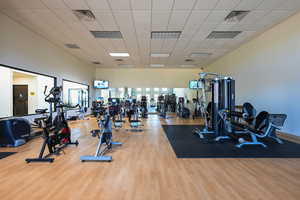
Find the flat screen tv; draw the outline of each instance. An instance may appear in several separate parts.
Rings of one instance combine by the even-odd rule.
[[[94,80],[94,88],[101,89],[108,89],[109,87],[109,81],[103,80]]]
[[[192,89],[198,89],[198,81],[196,80],[190,80],[189,83],[189,88]]]

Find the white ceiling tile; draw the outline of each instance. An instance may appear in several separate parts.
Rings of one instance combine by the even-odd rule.
[[[126,51],[126,47],[124,42],[123,39],[111,39],[111,43],[112,42],[114,46],[117,51]]]
[[[151,0],[131,0],[131,5],[133,10],[150,10],[151,8]]]
[[[264,0],[243,0],[233,9],[238,10],[252,10],[258,7]]]
[[[168,24],[169,19],[170,15],[170,11],[152,11],[152,26],[167,26]]]
[[[267,10],[253,10],[240,21],[240,24],[249,24],[258,22],[260,20],[271,11]]]
[[[55,9],[51,10],[57,15],[57,17],[64,21],[65,23],[72,22],[76,22],[76,21],[78,22],[79,21],[77,17],[68,9]]]
[[[157,51],[161,49],[163,45],[164,41],[165,40],[151,40],[151,51]]]
[[[0,3],[0,8],[7,9],[46,9],[47,7],[39,0],[26,0],[26,3],[24,3],[24,0],[1,0]]]
[[[175,1],[174,4],[173,9],[176,10],[191,10],[193,8],[196,1],[197,0],[173,0]]]
[[[89,8],[86,3],[85,0],[64,0],[64,1],[70,8],[74,10],[79,9],[89,9]]]
[[[206,23],[219,23],[224,22],[224,20],[226,17],[230,12],[231,11],[225,10],[213,10],[206,19]]]
[[[300,8],[300,0],[285,0],[279,7],[279,9],[287,9],[291,10],[298,9]]]
[[[65,4],[63,0],[41,0],[48,8],[53,9],[66,9],[68,8],[66,4]]]
[[[0,12],[2,12],[13,19],[21,23],[25,21],[26,21],[23,16],[19,14],[18,11],[19,10],[13,9],[1,9]]]
[[[173,11],[171,14],[170,20],[168,26],[169,26],[173,27],[171,26],[179,27],[184,26],[185,23],[190,13],[190,11]]]
[[[119,27],[115,26],[102,26],[104,31],[119,31]]]
[[[86,21],[88,22],[83,22],[83,23],[89,31],[99,31],[103,30],[102,25],[101,27],[97,21]]]
[[[187,23],[185,24],[185,28],[190,29],[198,29],[199,26],[205,21],[208,16],[210,12],[211,11],[203,10],[193,10],[189,18],[188,19]]]
[[[107,27],[117,27],[117,25],[115,21],[115,19],[112,13],[110,12],[105,12],[97,10],[97,11],[94,10],[93,12],[96,18],[96,19],[102,26]]]
[[[219,0],[198,0],[197,5],[196,3],[195,9],[205,10],[209,10],[214,9],[217,4]]]
[[[278,8],[287,0],[265,0],[256,8],[259,9],[266,10],[270,10]]]
[[[176,44],[177,40],[178,39],[167,39],[169,40],[165,40],[161,49],[163,51],[169,52],[173,50]]]
[[[220,24],[213,30],[218,31],[228,31],[232,30],[232,28],[236,25],[234,24]]]
[[[152,30],[150,31],[167,31],[168,29],[168,27],[166,26],[152,26]]]
[[[216,6],[215,9],[221,10],[225,10],[228,9],[228,10],[232,9],[238,5],[238,2],[239,4],[241,0],[220,0]],[[249,0],[251,1],[253,0]]]
[[[112,9],[115,10],[128,10],[132,9],[130,7],[130,0],[108,0],[109,4],[110,4]]]
[[[107,0],[85,0],[88,5],[90,9],[95,10],[110,10],[109,4],[108,4]]]
[[[291,15],[292,13],[293,15],[293,11],[289,10],[274,10],[272,11],[268,14],[263,17],[258,23],[266,24],[277,23],[285,19]]]
[[[171,10],[173,5],[174,0],[152,0],[152,9],[155,10]]]

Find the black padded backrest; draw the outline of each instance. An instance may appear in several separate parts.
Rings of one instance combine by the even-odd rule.
[[[275,125],[276,126],[282,127],[283,126],[285,121],[287,117],[287,115],[285,114],[269,114],[269,122]]]
[[[259,113],[255,119],[255,129],[258,130],[262,130],[267,127],[269,122],[268,123],[269,113],[265,111],[263,111]]]
[[[247,113],[249,117],[253,118],[254,116],[255,118],[256,112],[256,111],[254,107],[253,107],[251,103],[247,102],[243,104],[243,108],[242,111],[243,113]]]

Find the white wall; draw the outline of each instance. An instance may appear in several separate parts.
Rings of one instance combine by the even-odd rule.
[[[4,15],[0,13],[0,24],[1,28],[0,41],[0,64],[13,66],[19,68],[54,76],[58,78],[58,84],[62,85],[62,78],[87,84],[92,84],[92,80],[94,79],[95,69],[92,65],[88,65],[66,52],[62,49],[54,45],[47,40],[32,32]],[[90,95],[93,97],[93,90],[91,86],[91,91]]]
[[[13,104],[12,83],[12,71],[9,69],[0,67],[0,89],[2,96],[1,94],[0,101],[0,117],[9,117],[13,112],[12,107],[13,109]]]
[[[99,79],[110,80],[110,87],[115,88],[125,87],[138,88],[153,88],[157,87],[162,88],[184,88],[188,87],[189,80],[198,79],[198,73],[201,72],[201,69],[144,69],[146,68],[140,69],[135,68],[131,69],[102,69],[98,68],[96,71],[96,78]]]
[[[269,30],[232,52],[208,66],[205,70],[216,72],[227,75],[231,75],[236,81],[236,90],[237,102],[240,104],[247,101],[251,102],[259,111],[265,110],[271,113],[284,113],[289,115],[285,125],[284,132],[295,134],[300,136],[300,108],[299,104],[300,100],[300,12],[282,23]]]

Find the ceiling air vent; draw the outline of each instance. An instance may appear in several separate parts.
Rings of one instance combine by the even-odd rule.
[[[181,31],[152,31],[151,34],[151,39],[178,39],[180,37],[181,33]]]
[[[123,38],[123,37],[120,31],[90,31],[92,35],[96,38],[104,38],[115,39],[119,39]]]
[[[94,21],[96,19],[94,14],[93,14],[91,10],[73,10],[74,15],[81,21]]]
[[[185,59],[185,62],[194,62],[194,60],[192,59]]]
[[[236,37],[237,35],[241,33],[241,31],[212,31],[208,36],[207,38],[210,39],[232,39]]]
[[[100,65],[101,63],[97,61],[93,61],[92,63],[96,65]]]
[[[115,61],[120,62],[125,61],[122,59],[115,59]]]
[[[80,47],[76,44],[66,43],[68,44],[65,44],[66,47],[72,49],[80,49]]]
[[[230,22],[239,22],[251,11],[235,10],[237,11],[233,11],[229,13],[225,19],[225,21]]]

